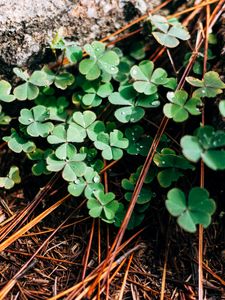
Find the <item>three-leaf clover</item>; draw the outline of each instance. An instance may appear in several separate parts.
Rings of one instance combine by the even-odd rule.
[[[176,182],[180,177],[184,175],[182,171],[181,170],[193,169],[193,166],[183,157],[179,155],[176,155],[175,151],[171,149],[167,148],[163,148],[160,153],[156,153],[154,156],[153,160],[157,167],[162,168],[166,168],[163,170],[158,172],[157,177],[158,181],[161,186],[165,188],[171,186],[172,182]]]
[[[201,224],[205,228],[209,226],[211,222],[211,215],[215,212],[216,208],[216,204],[215,204],[214,200],[209,198],[209,194],[207,190],[199,187],[196,187],[191,189],[189,193],[188,199],[187,201],[185,195],[181,189],[175,188],[169,191],[167,195],[166,206],[169,212],[173,216],[178,217],[177,221],[180,226],[185,230],[189,232],[196,232],[196,224]]]
[[[212,126],[205,126],[197,129],[194,136],[188,135],[182,137],[181,142],[182,151],[184,156],[189,160],[194,162],[198,162],[201,158],[208,167],[214,170],[225,170],[225,150],[221,150],[220,148],[225,146],[225,135],[224,131],[218,130],[216,132]]]
[[[85,75],[86,79],[89,80],[94,80],[100,77],[101,73],[101,71],[112,75],[117,73],[118,72],[118,68],[117,67],[119,64],[119,57],[116,52],[115,52],[111,50],[106,51],[105,49],[105,45],[103,43],[94,41],[90,44],[86,44],[84,47],[85,51],[89,54],[90,58],[85,59],[80,62],[79,66],[79,70],[81,74]]]
[[[82,97],[82,103],[86,106],[90,106],[95,107],[100,105],[102,101],[102,98],[105,98],[109,96],[113,91],[113,87],[111,83],[109,82],[103,83],[103,84],[98,81],[85,81],[85,82],[82,86],[83,89],[85,93]]]
[[[10,189],[16,184],[20,183],[21,182],[21,178],[19,172],[19,168],[16,166],[11,166],[9,172],[6,177],[0,177],[0,186],[1,188]]]
[[[110,95],[108,99],[109,99],[110,104],[111,103],[115,105],[123,106],[122,107],[116,110],[114,114],[116,118],[117,119],[122,123],[133,122],[131,123],[137,122],[143,118],[145,114],[145,109],[143,108],[151,108],[156,107],[161,103],[156,99],[158,99],[158,95],[157,94],[149,95],[150,96],[141,95],[138,97],[136,97],[136,93],[133,88],[132,85],[125,85],[119,88],[119,92],[115,92]]]
[[[45,77],[46,75],[49,82],[49,85],[53,83],[54,83],[56,87],[62,90],[64,90],[69,86],[73,84],[75,80],[74,76],[70,73],[69,72],[55,73],[47,67],[45,67],[41,70],[45,73]]]
[[[100,177],[96,171],[94,171],[94,169],[90,167],[87,167],[85,173],[82,178],[81,176],[74,181],[69,183],[68,188],[69,193],[74,196],[77,197],[79,196],[84,192],[85,197],[89,199],[90,198],[91,198],[94,191],[98,190],[102,190],[105,188],[104,187],[100,182]]]
[[[222,89],[225,89],[225,84],[220,78],[218,73],[214,71],[210,71],[206,73],[205,74],[202,80],[192,77],[186,77],[186,81],[193,86],[198,87],[194,92],[193,95],[195,97],[205,97],[212,98],[217,96],[217,95],[222,93]]]
[[[188,119],[190,113],[192,115],[197,115],[201,114],[201,113],[198,107],[202,104],[200,98],[192,98],[188,100],[188,93],[183,90],[179,90],[175,92],[169,92],[168,91],[167,96],[168,99],[171,103],[164,104],[163,111],[166,117],[171,118],[176,122],[182,122]]]
[[[128,224],[127,227],[128,230],[131,230],[140,225],[144,219],[145,215],[145,211],[148,209],[149,205],[148,203],[144,205],[136,205],[130,219]],[[115,221],[114,225],[117,227],[120,227],[123,221],[126,214],[128,208],[123,203],[119,203],[119,207],[116,213],[115,217]]]
[[[38,148],[37,147],[34,151],[27,154],[28,158],[36,162],[32,167],[32,172],[35,176],[39,176],[43,174],[47,175],[51,173],[48,169],[47,171],[47,165],[46,160],[49,155],[52,154],[53,150],[49,149],[48,149],[44,151]]]
[[[67,181],[74,181],[79,177],[83,176],[85,173],[87,167],[85,163],[83,162],[86,156],[86,154],[82,153],[78,153],[76,148],[73,144],[68,144],[65,148],[65,152],[60,151],[60,153],[58,150],[57,156],[54,154],[49,155],[47,158],[47,170],[55,172],[57,172],[62,170],[62,177]]]
[[[51,48],[54,49],[59,49],[63,51],[64,51],[65,57],[72,63],[76,63],[80,60],[82,59],[82,49],[78,46],[77,46],[75,42],[71,42],[67,41],[61,37],[60,36],[58,37],[56,36],[55,42],[53,39],[53,42],[51,44]]]
[[[150,17],[150,20],[152,24],[156,28],[153,28],[152,34],[159,44],[160,44],[169,48],[173,48],[178,46],[179,44],[179,40],[183,40],[184,41],[190,39],[190,35],[186,29],[179,23],[177,22],[174,24],[169,23],[165,17],[158,15],[154,15]]]
[[[158,87],[160,85],[165,85],[169,84],[171,80],[173,81],[175,80],[167,77],[167,73],[164,69],[160,68],[158,68],[154,70],[154,63],[151,61],[145,60],[138,64],[140,65],[136,65],[132,67],[130,73],[131,75],[134,80],[133,86],[136,91],[140,93],[144,93],[146,95],[152,95],[156,93],[157,93]]]
[[[57,98],[53,95],[47,96],[49,95],[41,94],[42,95],[38,94],[40,95],[35,99],[35,103],[38,105],[42,105],[48,108],[49,114],[49,119],[57,121],[63,121],[65,120],[67,116],[66,109],[68,107],[69,103],[65,96],[61,96]]]
[[[149,136],[144,134],[144,129],[139,125],[133,125],[125,130],[125,135],[126,137],[129,141],[129,145],[127,149],[126,150],[128,154],[134,155],[138,155],[147,156],[149,150],[152,143],[152,138]]]
[[[115,194],[111,192],[105,194],[102,190],[98,190],[93,192],[93,196],[87,201],[87,206],[89,210],[89,214],[94,218],[100,218],[106,222],[109,223],[113,223],[114,221],[115,215],[117,210],[119,206],[119,202],[115,199]]]
[[[15,129],[11,129],[11,134],[12,135],[3,137],[3,140],[7,142],[8,143],[8,147],[13,151],[17,153],[21,153],[22,151],[28,153],[34,151],[34,150],[36,147],[34,143],[35,142],[30,141],[18,134],[16,130]]]
[[[4,80],[1,80],[0,83],[0,100],[6,102],[11,102],[15,100],[15,96],[10,94],[11,88],[11,84]]]
[[[113,130],[113,131],[108,134],[103,132],[98,134],[97,139],[94,143],[95,147],[100,150],[102,150],[102,156],[107,160],[119,160],[123,155],[123,150],[121,149],[125,149],[128,147],[129,143],[127,139],[123,137],[123,133],[120,131],[116,129]]]
[[[37,137],[39,136],[44,137],[48,136],[49,133],[53,130],[54,126],[51,122],[46,122],[49,118],[49,113],[48,109],[44,106],[40,105],[37,105],[30,109],[22,109],[20,112],[19,122],[22,124],[27,126],[27,132],[30,136]]]
[[[13,93],[18,100],[27,100],[25,99],[32,100],[34,99],[38,96],[39,92],[39,88],[37,87],[46,86],[50,84],[50,83],[48,78],[44,71],[34,71],[30,77],[27,72],[23,72],[22,70],[18,68],[14,68],[13,70],[15,74],[23,80],[26,82],[18,86],[14,89]]]

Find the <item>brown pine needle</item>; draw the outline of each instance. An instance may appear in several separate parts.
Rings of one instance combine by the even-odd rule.
[[[70,195],[68,195],[64,197],[43,212],[23,227],[17,231],[8,238],[3,242],[0,245],[0,252],[7,248],[8,247],[14,242],[22,236],[22,235],[33,227],[41,221],[53,211],[61,205],[64,201],[70,197]]]

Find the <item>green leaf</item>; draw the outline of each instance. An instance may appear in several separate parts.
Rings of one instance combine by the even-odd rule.
[[[0,177],[0,187],[2,188],[9,189],[13,188],[15,184],[19,184],[21,182],[21,178],[19,172],[19,168],[16,166],[11,166],[9,172],[6,177]]]
[[[10,83],[8,83],[8,82],[4,80],[0,80],[0,100],[6,102],[11,102],[15,100],[15,96],[14,95],[10,95],[11,87]]]
[[[71,145],[66,148],[66,155],[64,151],[59,151],[58,156],[58,158],[56,155],[52,154],[47,157],[47,170],[55,172],[61,171],[62,169],[62,177],[67,181],[74,181],[78,178],[76,177],[81,177],[85,174],[87,166],[86,165],[83,161],[85,159],[86,155],[86,154],[77,153],[77,150],[75,146]]]
[[[125,130],[125,135],[126,137],[129,141],[129,145],[127,149],[127,153],[133,155],[137,155],[139,154],[143,156],[147,156],[149,150],[153,139],[149,136],[144,134],[144,131],[142,127],[138,125],[133,125]]]
[[[20,85],[15,88],[13,92],[16,98],[17,99],[22,101],[28,99],[28,100],[32,100],[36,98],[38,96],[39,92],[39,91],[38,87],[28,82],[25,83]]]
[[[177,221],[180,226],[185,230],[189,232],[196,232],[196,224],[201,224],[205,228],[209,226],[211,222],[211,216],[215,211],[216,205],[213,199],[210,199],[207,190],[199,187],[194,187],[189,193],[188,200],[187,202],[183,192],[179,189],[175,188],[169,191],[167,195],[166,206],[168,210],[172,216],[178,217]]]
[[[100,77],[101,73],[101,72],[105,72],[106,74],[110,74],[114,75],[118,72],[118,68],[117,67],[119,64],[119,57],[117,53],[111,50],[105,50],[105,45],[100,42],[99,42],[94,41],[92,44],[88,44],[84,46],[85,51],[90,55],[90,58],[82,60],[79,65],[79,70],[81,74],[85,75],[86,79],[89,80],[94,80]]]
[[[224,116],[225,118],[225,100],[221,100],[219,104],[219,110],[223,118]]]
[[[49,119],[49,112],[48,110],[45,106],[39,105],[29,109],[22,109],[20,112],[19,122],[22,124],[27,125],[27,132],[30,136],[37,137],[39,136],[44,137],[48,136],[49,133],[53,130],[54,126],[51,122],[44,122]]]
[[[3,137],[4,138],[2,139],[8,143],[8,147],[13,151],[17,153],[21,153],[22,151],[28,153],[34,151],[35,147],[36,149],[35,143],[24,138],[17,133],[15,129],[11,129],[11,134],[12,135]]]
[[[119,204],[117,200],[113,200],[115,199],[115,195],[112,192],[104,194],[105,193],[101,190],[97,190],[93,192],[93,196],[87,201],[87,208],[88,206],[90,216],[94,217],[95,218],[99,217],[103,220],[109,223],[113,223],[114,222],[115,214],[119,207]]]
[[[209,126],[205,126],[201,127],[196,131],[194,136],[187,135],[182,137],[181,141],[181,145],[184,156],[191,161],[196,162],[201,158],[202,158],[205,164],[210,168],[214,170],[225,170],[225,150],[219,148],[225,146],[225,132],[218,130],[219,131],[214,131],[213,127]]]
[[[201,80],[197,79],[193,77],[186,77],[186,81],[190,84],[194,86],[199,88],[194,91],[193,96],[196,97],[206,97],[211,98],[215,97],[219,94],[221,94],[223,89],[225,89],[225,85],[220,78],[218,73],[214,71],[210,71],[206,73],[205,72],[204,78]]]
[[[178,46],[180,42],[179,40],[186,40],[190,39],[190,35],[186,29],[182,27],[180,23],[176,21],[176,23],[168,22],[166,18],[162,16],[156,15],[150,17],[151,22],[154,27],[153,28],[152,34],[159,44],[169,48],[174,48]]]
[[[157,68],[153,72],[154,66],[153,62],[145,60],[144,59],[137,67],[136,65],[132,67],[130,73],[135,82],[133,84],[134,89],[138,92],[140,93],[144,93],[146,95],[151,95],[156,93],[159,85],[162,85],[167,84],[168,80],[166,71],[161,68]]]
[[[94,144],[97,149],[102,150],[102,156],[107,160],[118,160],[123,156],[123,152],[122,149],[126,149],[127,148],[129,143],[127,139],[123,138],[123,134],[121,131],[114,129],[110,134],[104,133],[99,133],[95,142],[94,140]]]
[[[175,92],[168,92],[167,95],[168,100],[171,102],[164,105],[163,110],[164,114],[169,118],[171,118],[176,122],[182,122],[188,119],[190,113],[192,115],[197,115],[201,114],[201,113],[198,107],[202,104],[201,100],[198,98],[192,98],[188,100],[187,101],[188,95],[184,90],[179,90]]]

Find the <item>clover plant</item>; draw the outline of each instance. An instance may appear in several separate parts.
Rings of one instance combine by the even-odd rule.
[[[94,80],[98,78],[102,74],[100,73],[105,72],[111,75],[115,74],[118,72],[119,58],[115,51],[105,49],[105,45],[103,43],[97,42],[96,41],[89,44],[84,45],[84,49],[90,57],[81,61],[79,65],[79,70],[81,74],[85,75],[86,79],[89,80]]]
[[[177,181],[181,176],[184,176],[182,170],[187,170],[189,169],[194,170],[194,168],[189,162],[189,161],[182,156],[176,154],[174,150],[167,148],[163,148],[160,153],[156,153],[153,159],[154,163],[156,164],[158,168],[163,168],[163,170],[158,172],[157,177],[158,181],[161,186],[165,188],[169,187],[172,183]]]
[[[182,151],[185,157],[189,160],[193,162],[198,162],[201,158],[208,167],[214,170],[225,170],[225,150],[223,149],[225,146],[225,132],[221,130],[215,131],[212,126],[205,126],[197,129],[193,136],[189,135],[182,136],[181,143]]]
[[[193,86],[198,88],[194,91],[193,96],[196,97],[206,97],[211,98],[215,97],[219,94],[221,94],[223,89],[225,89],[225,83],[223,83],[219,76],[219,74],[214,71],[208,71],[210,72],[205,73],[204,78],[201,80],[198,79],[193,77],[186,77],[186,81]]]
[[[174,188],[169,191],[167,195],[166,206],[168,210],[172,216],[177,217],[177,221],[180,226],[187,231],[192,232],[196,232],[196,225],[199,224],[203,225],[204,228],[208,227],[211,222],[211,217],[214,212],[216,208],[215,201],[209,197],[208,191],[199,187],[195,187],[190,190],[187,201],[183,191],[177,188]]]
[[[153,15],[149,17],[150,21],[153,26],[152,34],[155,39],[156,39],[158,43],[169,48],[173,48],[178,46],[180,42],[179,40],[185,41],[189,39],[190,39],[190,35],[186,29],[177,21],[175,23],[171,22],[168,21],[165,17],[158,15]]]
[[[60,54],[57,64],[33,72],[24,71],[15,67],[14,72],[19,79],[10,83],[5,80],[0,80],[0,123],[3,128],[1,133],[3,141],[8,144],[10,158],[13,152],[20,154],[21,161],[19,167],[12,166],[7,176],[0,178],[0,186],[9,189],[20,182],[19,168],[22,174],[27,173],[27,168],[31,165],[29,176],[51,176],[56,172],[61,174],[73,201],[80,201],[85,197],[88,210],[90,216],[120,227],[125,216],[143,168],[145,159],[153,159],[136,202],[127,228],[132,229],[140,225],[154,205],[163,205],[161,200],[166,198],[167,188],[172,187],[167,195],[166,206],[169,212],[176,217],[180,226],[190,232],[194,232],[198,224],[208,227],[215,209],[215,202],[209,198],[208,191],[199,187],[192,188],[196,181],[184,178],[196,170],[193,165],[201,159],[209,167],[214,170],[225,170],[225,132],[218,127],[202,126],[191,135],[186,123],[194,127],[200,120],[201,108],[208,105],[207,101],[221,94],[225,85],[217,72],[208,70],[202,78],[187,77],[184,87],[177,86],[177,79],[182,77],[180,73],[183,65],[176,62],[178,73],[174,72],[169,64],[161,64],[164,60],[152,61],[148,59],[157,45],[155,39],[163,46],[170,48],[178,46],[181,40],[188,40],[190,36],[187,30],[175,19],[168,20],[162,16],[150,15],[151,30],[150,43],[137,40],[133,40],[122,50],[116,47],[108,47],[103,43],[96,41],[85,45],[82,49],[73,42],[67,41],[59,33],[50,46],[56,56]],[[157,149],[153,140],[162,118],[167,121],[171,119],[177,123],[161,136]],[[225,117],[224,100],[216,99],[221,115]],[[107,171],[108,189],[105,189],[103,175]],[[181,149],[177,148],[177,136],[181,136]],[[64,56],[69,62],[69,68],[64,66]],[[150,148],[155,150],[154,157],[149,155]],[[187,187],[184,193],[178,186]],[[187,201],[184,194],[190,189]],[[200,50],[199,58],[202,67],[202,58]],[[209,52],[209,60],[215,54]],[[202,76],[198,65],[199,70],[194,72]],[[175,54],[180,56],[178,47]],[[7,164],[14,160],[8,159]],[[181,53],[183,57],[188,53]]]
[[[16,184],[19,184],[21,182],[21,178],[19,172],[19,168],[16,166],[11,166],[9,171],[6,177],[0,177],[0,186],[1,188],[10,189]]]
[[[101,190],[96,190],[98,191],[94,191],[92,197],[88,199],[87,204],[87,208],[88,206],[90,216],[94,218],[100,217],[103,220],[108,223],[113,223],[115,218],[115,215],[117,211],[119,206],[119,202],[115,199],[115,194],[111,192],[107,193],[105,193]]]
[[[188,119],[189,115],[189,114],[194,115],[198,115],[202,113],[199,109],[199,108],[202,104],[201,99],[196,97],[194,99],[194,97],[188,100],[188,94],[186,91],[182,90],[177,90],[179,91],[172,92],[168,92],[167,95],[167,99],[172,103],[168,103],[164,105],[163,110],[164,114],[169,118],[171,118],[176,122],[182,122]]]

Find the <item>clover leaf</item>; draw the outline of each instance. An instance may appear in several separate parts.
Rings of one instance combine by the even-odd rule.
[[[16,130],[15,129],[11,129],[11,134],[12,135],[3,137],[3,140],[7,142],[8,143],[8,147],[13,151],[17,153],[21,153],[22,151],[28,153],[34,151],[34,150],[36,147],[34,143],[35,142],[30,141],[18,134]]]
[[[137,204],[145,204],[152,200],[153,194],[150,188],[146,185],[144,186],[143,186],[139,195],[138,194]],[[131,181],[127,179],[123,179],[121,184],[124,189],[128,191],[129,192],[126,192],[124,196],[127,201],[130,201],[132,198],[133,193],[135,186],[135,184]]]
[[[147,156],[149,150],[153,139],[149,136],[144,134],[144,131],[142,127],[138,125],[133,125],[125,130],[125,135],[126,137],[129,141],[129,145],[127,149],[126,150],[128,154],[134,155],[138,155]]]
[[[83,176],[78,178],[74,181],[69,183],[68,188],[69,193],[74,196],[77,197],[81,195],[84,192],[85,197],[89,199],[92,197],[93,192],[98,190],[102,190],[105,188],[104,187],[100,182],[100,177],[96,171],[94,171],[94,169],[90,167],[87,167],[85,172]]]
[[[98,78],[101,74],[101,72],[104,72],[108,74],[115,74],[119,71],[118,70],[117,66],[119,65],[119,56],[114,51],[110,50],[106,51],[105,49],[105,45],[103,43],[94,41],[90,44],[86,44],[84,47],[85,51],[89,54],[90,58],[82,60],[79,65],[79,70],[81,74],[85,75],[86,79],[89,80],[94,80]]]
[[[109,96],[113,91],[113,87],[111,83],[109,82],[103,83],[103,84],[98,81],[85,81],[82,87],[85,93],[82,97],[82,103],[86,106],[90,106],[95,107],[100,105],[102,101],[102,98],[105,98]]]
[[[9,84],[8,82],[4,80],[0,80],[0,100],[6,102],[11,102],[15,100],[15,96],[10,94],[11,88],[10,82]]]
[[[119,206],[119,202],[115,199],[115,194],[111,192],[105,194],[102,190],[98,190],[93,192],[93,196],[87,201],[87,208],[88,206],[90,216],[94,218],[100,218],[106,222],[109,223],[113,223],[114,221],[115,216],[116,212],[117,211]]]
[[[43,174],[47,175],[51,173],[51,172],[47,170],[47,165],[46,160],[49,155],[52,154],[53,151],[50,149],[48,149],[44,151],[38,148],[37,147],[34,151],[27,154],[28,158],[34,161],[38,161],[32,166],[32,172],[35,176],[39,176]]]
[[[69,181],[74,181],[79,177],[83,176],[85,173],[87,167],[85,163],[83,161],[87,155],[82,153],[78,153],[76,147],[70,144],[69,144],[65,147],[65,151],[58,151],[57,156],[55,155],[57,154],[50,154],[47,158],[47,170],[55,172],[61,171],[62,169],[62,176],[64,180]]]
[[[225,118],[225,100],[221,100],[219,104],[219,110],[223,118],[224,116]]]
[[[119,160],[123,155],[123,150],[121,149],[125,149],[128,147],[129,143],[127,139],[123,137],[123,133],[121,131],[114,129],[113,131],[108,134],[103,132],[98,134],[97,139],[94,143],[95,147],[100,150],[102,150],[102,156],[107,160]]]
[[[46,86],[50,84],[49,80],[45,72],[41,71],[34,71],[32,75],[30,77],[26,71],[24,73],[21,69],[17,68],[14,68],[13,70],[15,74],[23,80],[26,82],[18,86],[14,89],[13,93],[18,100],[27,100],[25,99],[31,100],[35,99],[38,96],[39,92],[39,87],[44,86]]]
[[[200,98],[192,98],[188,100],[188,95],[186,91],[182,90],[179,90],[175,92],[168,92],[167,95],[168,100],[172,103],[170,103],[164,104],[163,111],[166,117],[171,118],[176,122],[182,122],[188,119],[190,113],[192,115],[197,115],[201,114],[201,113],[198,107],[202,104]]]
[[[16,166],[11,166],[9,172],[6,177],[0,177],[0,186],[1,188],[10,189],[16,184],[20,183],[21,182],[21,178],[19,172],[19,168]]]
[[[197,87],[199,88],[195,90],[193,94],[194,97],[205,97],[212,98],[217,96],[215,95],[221,94],[223,89],[225,89],[225,84],[220,78],[218,73],[214,71],[210,71],[206,73],[205,74],[202,80],[192,77],[186,77],[186,81],[193,86]]]
[[[54,83],[56,87],[62,90],[64,90],[69,86],[73,84],[75,80],[74,76],[70,73],[69,72],[55,73],[47,67],[45,66],[42,70],[47,78],[49,82],[49,85],[53,83]]]
[[[131,123],[137,122],[143,118],[145,114],[145,110],[144,108],[156,107],[159,105],[158,96],[159,95],[155,94],[147,96],[140,95],[139,97],[136,97],[136,93],[133,88],[132,85],[125,85],[121,87],[120,86],[119,92],[115,92],[110,95],[108,99],[109,99],[109,102],[115,105],[119,105],[123,107],[116,110],[114,114],[117,120],[118,120],[122,123],[133,122]]]
[[[49,119],[57,121],[65,121],[66,117],[67,117],[66,108],[68,107],[69,103],[65,96],[61,96],[57,98],[53,95],[48,96],[48,95],[43,94],[39,94],[39,96],[35,99],[35,103],[38,105],[42,105],[48,108],[49,114]]]
[[[167,85],[170,80],[171,79],[167,77],[167,72],[163,69],[162,68],[158,68],[154,70],[154,64],[152,61],[144,60],[137,66],[137,65],[133,66],[130,71],[131,76],[134,80],[133,86],[136,91],[140,93],[144,93],[146,95],[152,95],[156,93],[157,93],[158,87],[160,85]]]
[[[177,221],[181,228],[187,231],[192,233],[196,231],[196,225],[201,224],[205,228],[209,226],[211,222],[211,215],[215,212],[216,208],[216,204],[215,204],[214,200],[209,198],[209,194],[207,190],[199,187],[195,187],[190,190],[189,195],[187,201],[185,195],[182,190],[175,188],[169,191],[167,195],[166,207],[171,215],[175,217],[178,217]]]
[[[54,126],[51,122],[44,122],[49,119],[49,113],[48,109],[44,106],[40,105],[37,106],[35,106],[29,110],[30,109],[22,109],[20,112],[19,122],[27,126],[27,132],[30,136],[37,137],[39,136],[44,137],[48,136],[49,133],[53,130]]]
[[[179,155],[176,155],[175,151],[171,149],[167,148],[163,148],[160,153],[156,153],[154,156],[153,160],[155,164],[156,164],[158,168],[166,168],[163,170],[158,172],[157,177],[157,179],[160,185],[161,186],[165,188],[169,187],[172,183],[172,182],[176,182],[181,176],[185,176],[181,170],[194,169],[192,165],[183,157]]]
[[[184,156],[189,160],[194,162],[198,162],[201,158],[208,167],[214,170],[225,170],[225,150],[221,150],[220,148],[225,146],[225,135],[224,131],[218,130],[216,132],[212,126],[205,126],[197,129],[197,130],[193,136],[189,135],[183,136],[181,140],[181,145]]]
[[[171,24],[171,22],[168,22],[166,18],[162,16],[158,15],[154,15],[149,18],[151,22],[154,27],[152,33],[152,34],[159,44],[169,48],[173,48],[178,46],[180,42],[179,40],[183,40],[184,41],[190,39],[190,35],[186,29],[178,22],[174,23],[176,24]]]
[[[78,46],[77,46],[75,42],[71,42],[67,41],[61,37],[56,38],[56,41],[51,42],[51,48],[54,49],[59,49],[65,52],[65,56],[69,61],[71,63],[76,63],[82,59],[82,49]]]
[[[136,205],[130,219],[126,229],[131,230],[140,225],[144,219],[145,215],[145,211],[149,206],[149,204],[146,204],[141,206],[142,209],[144,208],[145,210],[140,210],[139,212],[139,208],[140,206]],[[119,206],[115,216],[115,221],[114,225],[117,227],[120,227],[123,221],[126,214],[128,208],[123,203],[119,203]]]

